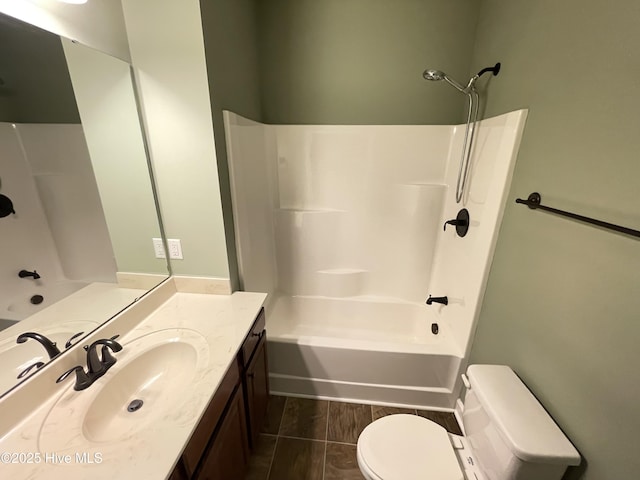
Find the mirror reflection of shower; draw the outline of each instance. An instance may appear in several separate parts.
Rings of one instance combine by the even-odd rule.
[[[500,72],[501,63],[497,63],[492,67],[488,67],[481,70],[469,80],[466,87],[440,70],[428,69],[423,72],[423,78],[430,81],[444,81],[468,97],[468,112],[462,153],[458,175],[456,189],[456,203],[460,203],[463,197],[468,175],[470,160],[479,108],[479,94],[475,88],[475,84],[479,77],[485,73],[490,72],[495,76]]]

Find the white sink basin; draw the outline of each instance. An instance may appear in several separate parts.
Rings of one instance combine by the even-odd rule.
[[[105,375],[85,390],[75,391],[72,386],[75,382],[75,374],[65,380],[70,386],[51,409],[40,432],[39,447],[41,452],[68,450],[83,451],[89,446],[120,442],[133,436],[142,429],[154,428],[155,421],[171,415],[189,395],[187,387],[202,377],[208,364],[209,354],[208,345],[203,336],[193,330],[183,329],[169,329],[155,332],[123,344],[123,350],[114,354],[117,361]]]

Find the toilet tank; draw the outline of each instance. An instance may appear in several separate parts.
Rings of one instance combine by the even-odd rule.
[[[464,401],[463,422],[465,433],[475,458],[487,480],[560,480],[568,466],[580,464],[580,457],[577,451],[537,400],[517,376],[509,367],[500,365],[470,365],[467,370],[470,387],[466,392]]]

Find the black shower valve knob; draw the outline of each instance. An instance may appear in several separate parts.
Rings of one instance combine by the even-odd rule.
[[[0,218],[5,217],[11,214],[15,214],[16,213],[14,209],[13,204],[10,198],[4,195],[0,194]]]

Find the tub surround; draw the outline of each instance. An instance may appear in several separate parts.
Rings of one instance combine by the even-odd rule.
[[[114,479],[166,478],[170,475],[185,446],[248,333],[267,295],[258,293],[237,292],[231,295],[215,295],[185,292],[185,283],[170,278],[101,327],[50,365],[45,366],[39,374],[8,394],[0,400],[1,410],[13,412],[11,416],[3,415],[0,421],[0,452],[40,453],[42,460],[39,464],[2,464],[2,473],[16,479],[28,478],[73,479]],[[85,391],[73,392],[73,378],[56,385],[55,379],[64,371],[76,365],[85,365],[86,355],[81,346],[100,338],[107,338],[119,333],[123,351],[113,355],[125,366],[128,357],[136,356],[136,351],[126,349],[129,343],[153,332],[168,329],[183,329],[194,330],[205,339],[209,353],[204,356],[206,363],[181,397],[152,426],[123,434],[115,440],[98,443],[81,442],[82,432],[70,432],[63,429],[77,428],[78,421],[62,422],[58,425],[46,424],[50,413],[61,399],[72,400],[76,395],[79,400],[93,389],[98,389],[118,372],[118,363]],[[50,435],[44,443],[39,435],[54,427],[66,441],[54,444]],[[45,455],[71,456],[71,464],[45,462]],[[92,461],[100,457],[100,462],[82,464],[75,461],[75,453],[86,453]]]
[[[271,384],[274,392],[435,408],[452,409],[462,385],[458,377],[464,368],[475,329],[527,113],[519,110],[478,122],[466,191],[460,204],[455,202],[455,190],[465,129],[465,125],[264,125],[225,111],[225,122],[240,278],[244,288],[269,293],[267,312]],[[470,213],[469,231],[462,239],[454,228],[442,229],[445,222],[455,218],[462,207]],[[412,381],[395,382],[393,371],[423,371]],[[448,305],[424,305],[428,296],[448,296]],[[358,365],[383,365],[374,374]],[[437,324],[438,335],[432,333],[432,325]],[[430,365],[427,373],[421,364]]]

